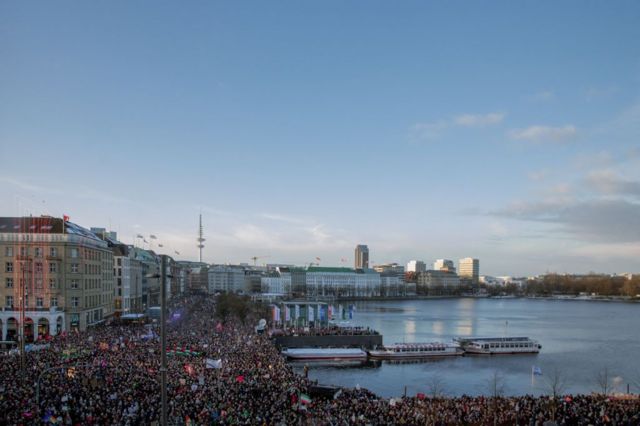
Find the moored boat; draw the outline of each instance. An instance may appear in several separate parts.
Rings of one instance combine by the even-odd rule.
[[[390,360],[403,359],[415,359],[435,357],[461,355],[463,352],[458,344],[452,343],[429,342],[427,343],[414,343],[396,344],[373,349],[368,351],[369,357],[373,359],[386,359]]]
[[[461,338],[455,339],[461,346],[465,353],[472,354],[516,354],[537,353],[541,350],[541,345],[537,341],[533,340],[528,337],[493,337],[491,338]]]
[[[367,355],[366,352],[360,349],[352,348],[290,348],[282,351],[282,353],[287,359],[299,361],[335,361],[346,360],[350,361],[355,360],[359,360],[363,361],[367,359]]]

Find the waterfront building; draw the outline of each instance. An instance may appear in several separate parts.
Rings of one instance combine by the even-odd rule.
[[[380,274],[380,295],[386,297],[391,297],[406,296],[406,284],[403,275],[394,273],[385,272]]]
[[[434,262],[434,264],[433,269],[437,271],[443,271],[456,273],[456,269],[452,260],[444,259],[439,259]]]
[[[427,292],[427,290],[435,290],[433,289],[448,291],[458,288],[460,285],[460,278],[456,273],[444,270],[428,270],[417,275],[417,290],[418,294],[423,294]]]
[[[427,270],[425,262],[418,260],[412,260],[407,263],[406,270],[406,272],[412,272],[417,273],[424,272]]]
[[[306,272],[306,298],[329,297],[369,297],[380,296],[380,284],[381,286],[380,274],[370,269],[354,269],[342,267],[309,267]]]
[[[64,330],[84,330],[88,327],[102,322],[114,314],[114,292],[113,255],[107,244],[87,229],[60,218],[42,216],[38,217],[10,217],[0,218],[0,302],[3,306],[0,316],[2,340],[15,339],[19,333],[21,321],[24,327],[25,341],[32,341],[36,336],[55,335]]]
[[[474,258],[465,258],[459,260],[459,264],[458,273],[461,279],[469,280],[472,285],[477,285],[479,282],[479,260]]]
[[[372,269],[381,274],[388,273],[390,273],[400,275],[404,275],[405,270],[404,266],[400,265],[396,263],[389,263],[387,264],[375,265]]]
[[[223,292],[232,293],[245,293],[245,272],[244,267],[236,265],[213,265],[208,271],[208,289],[209,293]]]
[[[276,294],[284,296],[289,296],[291,293],[291,274],[287,273],[282,274],[277,276],[273,276],[261,277],[261,287],[262,293],[271,294]]]
[[[369,250],[367,246],[361,244],[356,246],[355,251],[355,269],[369,269]]]

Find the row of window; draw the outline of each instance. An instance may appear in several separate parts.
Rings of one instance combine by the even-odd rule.
[[[12,257],[17,253],[24,258],[30,255],[30,246],[24,246],[16,247],[10,246],[5,246],[5,257]],[[104,253],[100,251],[84,248],[82,251],[82,258],[89,260],[101,260],[102,256]],[[43,257],[46,249],[42,247],[33,247],[34,258]],[[69,256],[72,258],[79,258],[81,253],[79,248],[73,247],[69,249]],[[48,247],[48,256],[53,257],[57,257],[59,252],[57,247]]]
[[[95,274],[93,275],[101,274],[103,268],[99,265],[93,265],[85,264],[84,273],[87,274]],[[48,262],[48,267],[49,273],[58,273],[58,264],[55,262]],[[13,273],[15,269],[14,262],[5,262],[5,272],[9,273]],[[35,273],[43,273],[43,262],[34,262],[34,269]],[[70,266],[70,273],[80,273],[80,264],[76,263],[72,263]],[[20,263],[21,266],[20,271],[26,271],[26,265],[22,262]]]
[[[94,279],[90,280],[86,279],[85,282],[85,286],[87,289],[96,288],[100,287],[100,280]],[[80,280],[78,279],[70,279],[69,282],[69,289],[78,289],[81,287],[79,286]],[[14,278],[10,277],[5,278],[5,288],[14,288],[15,282]],[[49,278],[49,289],[57,289],[57,278]],[[34,288],[43,288],[43,279],[34,279]],[[20,287],[23,287],[25,283],[24,279],[20,278],[19,283]]]
[[[10,308],[14,308],[14,296],[5,296],[5,307]],[[36,305],[35,303],[36,308],[44,308],[44,298],[40,297],[36,297]],[[58,297],[51,297],[50,300],[49,307],[58,307]],[[79,306],[79,297],[72,297],[72,306],[77,307]],[[25,308],[29,308],[29,296],[25,296],[24,300],[24,304]]]

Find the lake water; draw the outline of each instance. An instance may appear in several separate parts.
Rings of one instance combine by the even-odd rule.
[[[607,368],[612,386],[624,392],[630,382],[632,392],[640,392],[634,384],[640,382],[640,304],[603,302],[519,299],[479,299],[463,298],[407,301],[357,302],[354,324],[374,328],[383,334],[385,344],[434,341],[450,341],[453,337],[482,336],[527,336],[539,341],[543,348],[538,355],[463,356],[416,363],[401,364],[386,362],[360,367],[310,366],[309,377],[322,383],[350,387],[359,385],[385,397],[401,396],[406,391],[409,396],[419,392],[429,393],[430,384],[440,381],[447,395],[467,395],[490,394],[489,385],[497,373],[507,395],[537,394],[548,393],[548,382],[557,370],[566,382],[565,393],[588,393],[600,389],[596,376]],[[534,365],[542,369],[543,376],[535,376],[533,383],[531,372]]]

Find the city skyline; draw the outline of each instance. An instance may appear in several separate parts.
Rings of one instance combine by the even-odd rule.
[[[617,5],[537,3],[535,7],[504,2],[465,5],[464,14],[439,4],[408,3],[367,8],[356,2],[328,5],[274,4],[210,4],[179,6],[112,2],[108,4],[1,4],[5,66],[0,69],[0,86],[5,98],[0,110],[0,216],[69,215],[74,223],[116,231],[123,243],[134,244],[137,234],[156,235],[168,254],[178,251],[181,259],[197,260],[198,213],[202,213],[205,243],[202,260],[211,263],[252,263],[250,258],[269,256],[268,262],[304,264],[319,258],[327,265],[353,264],[353,248],[362,242],[371,249],[370,265],[416,260],[479,258],[483,275],[534,275],[543,273],[632,272],[640,271],[640,71],[640,5],[631,3]]]

